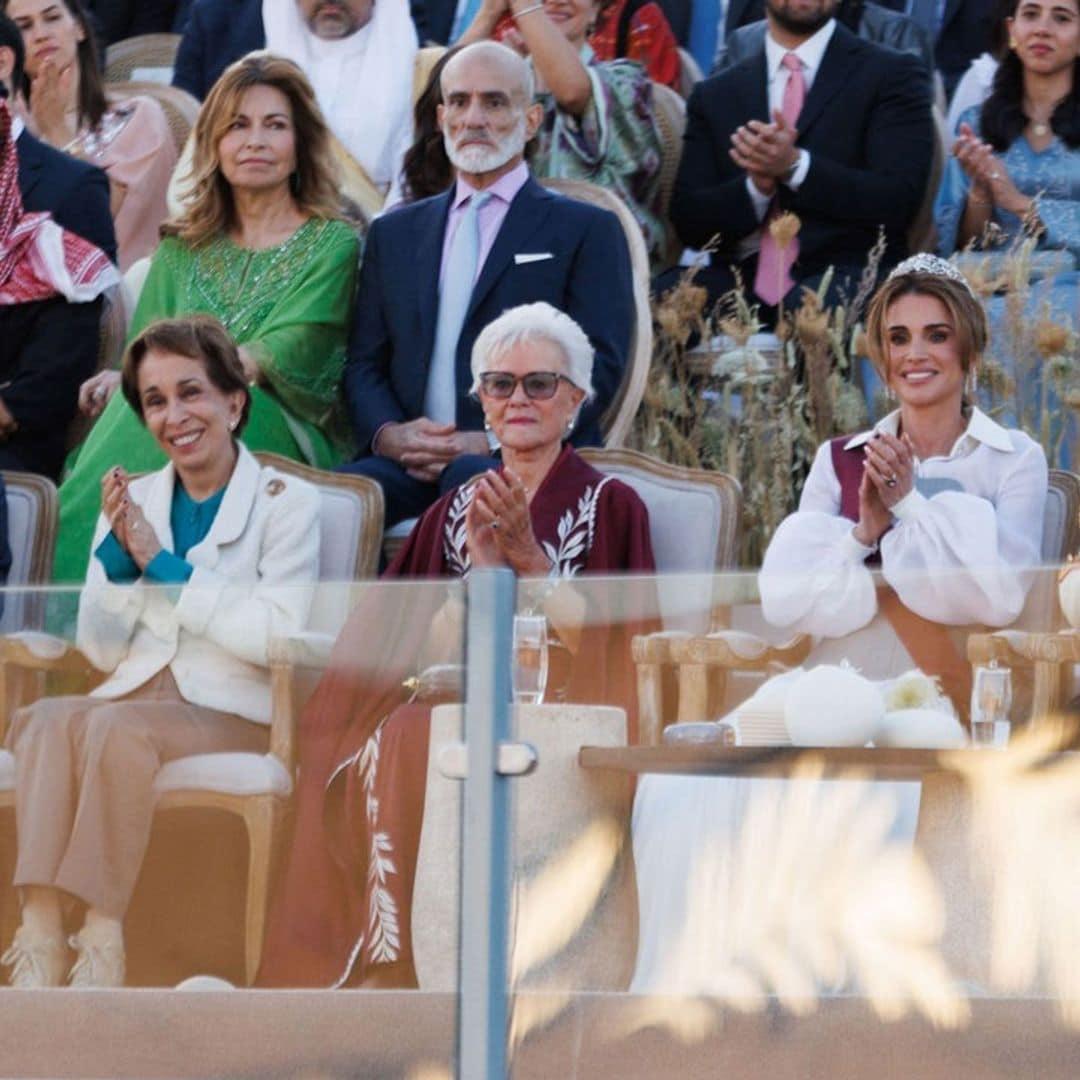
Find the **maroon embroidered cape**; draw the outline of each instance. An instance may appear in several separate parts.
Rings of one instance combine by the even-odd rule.
[[[408,985],[413,982],[410,926],[411,892],[423,810],[431,703],[407,703],[403,680],[417,673],[417,657],[442,597],[425,588],[418,596],[370,596],[359,603],[336,644],[331,663],[304,712],[299,731],[300,772],[296,805],[296,826],[285,874],[271,914],[258,982],[264,986],[328,986],[361,982],[381,965],[393,971],[386,982]],[[534,533],[566,574],[654,573],[647,513],[638,496],[622,482],[602,475],[566,446],[534,496],[530,509]],[[626,707],[631,741],[636,737],[635,682],[630,652],[631,636],[653,629],[652,587],[639,581],[632,586],[587,591],[589,610],[577,654],[559,679],[565,701]],[[462,573],[462,543],[453,542],[467,487],[447,494],[425,513],[384,577],[438,578]],[[383,860],[372,860],[371,795],[375,795],[380,835],[391,838],[390,881],[377,884]],[[362,670],[355,658],[363,652]]]

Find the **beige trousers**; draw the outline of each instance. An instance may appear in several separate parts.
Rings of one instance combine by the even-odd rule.
[[[7,741],[16,759],[16,824],[18,848],[14,879],[15,886],[54,886],[119,920],[127,909],[149,840],[154,803],[153,786],[156,773],[168,761],[193,754],[232,751],[266,752],[269,729],[237,716],[195,705],[182,699],[168,668],[128,696],[112,700],[73,696],[43,699],[15,714]]]

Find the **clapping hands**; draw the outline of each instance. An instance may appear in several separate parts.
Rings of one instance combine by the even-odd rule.
[[[473,567],[508,566],[520,575],[542,575],[549,572],[551,564],[533,533],[527,494],[524,485],[518,476],[508,469],[501,474],[492,470],[483,474],[475,481],[474,494],[466,515],[466,541]]]
[[[143,571],[162,548],[156,533],[145,517],[142,508],[131,499],[129,492],[129,477],[121,467],[117,466],[108,471],[102,479],[102,510],[117,540]]]
[[[961,124],[952,152],[971,183],[971,197],[977,202],[990,204],[1023,217],[1031,207],[1031,200],[1017,189],[1009,173],[990,145],[979,138],[968,124]]]

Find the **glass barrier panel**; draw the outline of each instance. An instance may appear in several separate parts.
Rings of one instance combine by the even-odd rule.
[[[447,1076],[454,1066],[457,968],[419,977],[411,901],[418,894],[426,933],[448,955],[456,942],[457,845],[428,868],[420,836],[428,790],[441,774],[427,736],[433,707],[462,699],[466,593],[461,580],[323,583],[312,587],[206,586],[194,579],[184,586],[106,585],[82,589],[6,590],[0,639],[0,839],[2,980],[26,987],[74,984],[47,994],[2,993],[10,1033],[0,1050],[0,1074],[27,1076]],[[460,783],[437,784],[439,812],[456,815]],[[79,993],[98,984],[125,988],[109,995]]]
[[[514,741],[536,749],[534,772],[514,780],[508,1046],[512,1075],[714,1075],[727,1066],[737,1075],[866,1075],[892,1060],[921,1075],[962,1074],[972,1061],[1010,1061],[1010,1069],[1068,1076],[1080,1017],[1073,898],[1080,894],[1080,872],[1067,854],[1080,838],[1080,755],[1076,755],[1080,654],[1055,566],[1015,576],[980,570],[867,580],[840,605],[825,575],[776,582],[746,572],[706,577],[598,578],[519,582],[514,651]],[[946,611],[950,624],[933,622],[919,612]]]

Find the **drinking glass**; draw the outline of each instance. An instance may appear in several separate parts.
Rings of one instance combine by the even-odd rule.
[[[519,704],[538,704],[542,702],[547,680],[548,662],[547,622],[543,615],[522,614],[515,616],[513,627],[513,679],[514,701]]]
[[[1012,698],[1011,671],[993,662],[989,665],[975,667],[971,703],[971,720],[972,740],[975,745],[1001,747],[1007,744],[1010,730],[1009,713]]]

